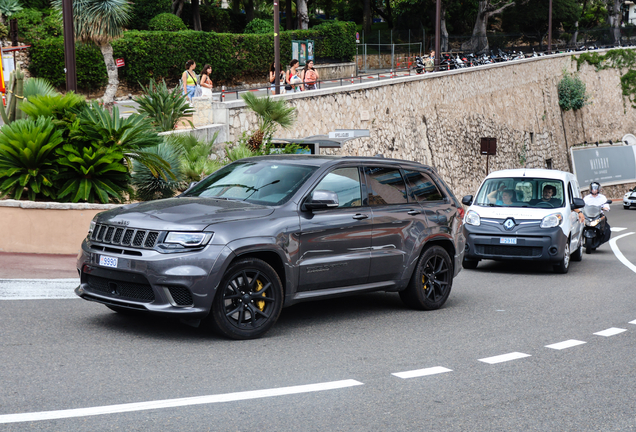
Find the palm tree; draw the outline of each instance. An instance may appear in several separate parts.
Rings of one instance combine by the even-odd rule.
[[[132,8],[131,3],[126,0],[74,0],[73,5],[74,31],[76,40],[83,42],[96,44],[100,49],[104,58],[108,76],[108,84],[102,101],[108,106],[112,105],[119,82],[117,69],[113,55],[112,41],[120,37],[123,33],[123,27],[127,24],[131,17]],[[62,7],[62,0],[54,0],[53,4],[55,9],[61,13]]]
[[[296,121],[295,108],[286,106],[285,100],[274,100],[269,97],[258,98],[253,93],[245,93],[242,96],[248,108],[255,112],[258,117],[258,129],[253,133],[248,142],[249,146],[255,150],[260,149],[264,140],[270,139],[277,125],[285,129],[290,129]]]

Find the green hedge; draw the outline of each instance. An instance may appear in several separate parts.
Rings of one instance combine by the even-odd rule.
[[[217,83],[230,83],[245,77],[266,78],[270,65],[274,58],[273,35],[207,33],[192,31],[169,32],[127,31],[123,37],[113,42],[114,58],[124,58],[126,66],[119,69],[119,80],[134,86],[140,82],[145,84],[151,79],[159,80],[163,79],[174,84],[180,77],[186,61],[191,58],[197,62],[197,73],[206,62],[212,66],[212,79]],[[336,22],[318,26],[311,30],[280,32],[281,63],[288,64],[291,59],[291,41],[297,39],[315,39],[315,62],[350,61],[355,55],[355,24],[350,22]],[[60,37],[36,42],[31,49],[31,62],[29,68],[33,76],[48,78],[57,88],[65,84],[64,68],[63,41]],[[100,51],[96,47],[77,44],[76,56],[78,76],[78,86],[83,89],[100,87],[107,82],[106,71]]]

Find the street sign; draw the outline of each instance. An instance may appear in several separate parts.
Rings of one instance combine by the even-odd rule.
[[[484,155],[496,155],[496,138],[481,138],[481,154]]]
[[[329,132],[328,136],[330,137],[328,138],[354,138],[355,136],[355,131],[353,130],[337,130],[335,131]]]
[[[120,59],[116,59],[116,67],[121,67],[125,66],[125,63],[123,58],[118,58]]]

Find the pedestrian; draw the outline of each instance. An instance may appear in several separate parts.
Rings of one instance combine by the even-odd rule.
[[[429,55],[429,56],[425,61],[425,68],[426,72],[431,72],[434,70],[434,66],[435,52],[436,51],[432,50]]]
[[[311,60],[306,63],[306,64],[303,70],[302,75],[302,80],[304,84],[304,90],[312,90],[316,89],[316,83],[319,78],[319,73],[315,70],[314,66],[314,62]]]
[[[212,69],[210,64],[206,64],[203,68],[201,72],[200,83],[202,91],[201,96],[206,97],[212,97],[213,82],[210,77]]]
[[[275,62],[272,62],[269,73],[269,80],[273,94],[275,91],[276,86],[275,73]],[[285,82],[286,84],[285,73],[282,71],[280,71],[279,78],[280,94],[286,93],[285,92]]]
[[[191,102],[195,92],[197,83],[196,74],[194,71],[196,64],[193,60],[188,60],[185,65],[185,71],[183,72],[181,80],[183,89],[183,93],[188,99]]]
[[[297,92],[302,91],[302,79],[299,75],[300,71],[298,70],[299,62],[297,59],[293,59],[290,63],[290,68],[287,76],[287,80],[288,84],[292,87],[293,92]]]

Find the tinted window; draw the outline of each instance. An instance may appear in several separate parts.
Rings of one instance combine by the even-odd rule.
[[[430,201],[439,201],[443,199],[443,196],[431,178],[425,173],[417,171],[406,170],[405,173],[410,185],[416,200],[419,202]]]
[[[361,206],[361,193],[359,169],[356,167],[351,167],[347,168],[339,168],[327,174],[313,190],[325,190],[335,192],[338,196],[339,208],[346,207],[356,207]]]
[[[399,169],[394,168],[374,167],[367,167],[365,170],[367,181],[369,200],[369,205],[404,204],[408,202],[405,183]]]
[[[215,172],[195,186],[185,196],[213,197],[244,201],[267,205],[279,205],[287,201],[310,176],[315,171],[316,167],[278,163],[268,160],[255,162],[235,162]]]

